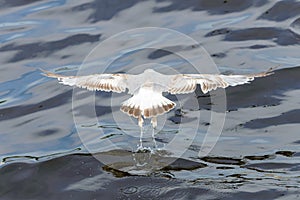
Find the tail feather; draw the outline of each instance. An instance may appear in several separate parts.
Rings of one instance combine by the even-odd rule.
[[[175,107],[176,105],[175,103],[166,98],[161,95],[155,95],[150,97],[152,98],[144,98],[140,95],[135,95],[123,103],[120,109],[123,112],[127,114],[136,118],[140,116],[144,116],[145,118],[149,118],[154,117],[158,115],[161,115],[169,111]]]
[[[130,116],[132,116],[136,118],[137,118],[141,115],[141,111],[139,107],[135,106],[125,105],[123,104],[121,107],[121,111],[122,111]]]

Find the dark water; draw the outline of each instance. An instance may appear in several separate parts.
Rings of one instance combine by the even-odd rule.
[[[0,199],[266,199],[300,199],[300,173],[300,83],[299,51],[300,39],[300,1],[282,1],[192,0],[120,1],[102,0],[69,1],[59,0],[47,1],[33,0],[29,1],[4,0],[0,2],[0,131]],[[138,142],[138,137],[124,134],[125,129],[139,135],[138,126],[126,125],[131,119],[120,113],[121,128],[112,121],[112,113],[118,109],[118,104],[111,106],[110,101],[112,94],[104,93],[96,93],[96,112],[100,123],[99,127],[92,123],[90,113],[83,112],[86,99],[93,93],[83,93],[79,106],[72,109],[72,88],[60,86],[56,81],[41,76],[39,68],[74,75],[89,52],[101,42],[113,35],[129,29],[147,27],[170,28],[186,34],[203,45],[222,73],[256,73],[278,65],[274,75],[256,80],[251,84],[226,89],[227,100],[226,119],[221,136],[209,155],[201,157],[197,156],[201,147],[202,133],[206,131],[209,125],[211,103],[209,95],[203,95],[198,88],[195,94],[191,94],[187,99],[196,103],[197,110],[205,116],[200,119],[199,133],[187,150],[179,159],[170,152],[163,152],[159,154],[137,153],[133,150]],[[165,63],[182,72],[186,63],[168,52],[152,49],[147,49],[122,56],[112,66],[111,71],[128,72],[134,66],[149,62]],[[166,143],[177,134],[178,124],[196,124],[191,110],[179,107],[165,116],[166,128],[155,136],[160,145]],[[79,130],[75,127],[73,117],[74,111],[84,117],[85,121]],[[85,140],[89,145],[89,149],[83,143],[78,131],[89,133],[89,137]],[[119,149],[105,144],[108,139],[123,148]],[[151,161],[151,166],[135,167],[144,161]],[[115,44],[104,46],[107,51],[116,49]],[[170,46],[176,52],[184,47]],[[98,58],[100,68],[105,56]],[[123,99],[123,95],[113,97]],[[91,155],[90,149],[96,154]]]

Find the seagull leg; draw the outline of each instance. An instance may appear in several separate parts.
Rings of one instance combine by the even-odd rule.
[[[142,149],[143,147],[142,141],[143,135],[143,123],[144,121],[141,115],[138,117],[138,124],[140,128],[140,147],[139,145],[138,149]]]
[[[152,140],[154,144],[154,147],[157,148],[157,144],[155,138],[154,134],[155,136],[155,130],[156,129],[152,128]]]
[[[141,129],[143,128],[143,123],[144,121],[141,115],[138,117],[138,124]]]
[[[152,140],[155,146],[156,149],[157,147],[157,145],[154,134],[155,134],[155,130],[157,126],[157,117],[153,117],[151,120],[151,123],[153,127],[152,130]]]
[[[156,116],[151,119],[151,123],[154,129],[156,129],[157,125],[157,117]]]

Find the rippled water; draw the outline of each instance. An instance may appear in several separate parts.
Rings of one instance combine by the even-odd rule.
[[[0,5],[0,129],[0,199],[201,199],[298,199],[300,179],[300,139],[299,135],[300,121],[300,83],[299,51],[300,39],[300,1],[282,1],[192,0],[188,1],[172,0],[140,1],[130,0],[126,1],[102,0],[67,1],[63,0],[43,1],[38,0],[24,1],[1,0]],[[72,108],[72,88],[60,86],[56,81],[41,76],[39,68],[70,75],[76,73],[89,52],[101,42],[120,32],[143,27],[160,27],[173,29],[191,37],[202,45],[211,56],[222,73],[253,73],[263,71],[271,67],[278,66],[274,75],[256,80],[251,84],[226,89],[227,101],[227,109],[225,125],[220,139],[210,154],[204,157],[197,156],[200,149],[204,133],[209,125],[211,102],[209,95],[203,95],[198,88],[196,93],[187,96],[188,106],[179,107],[163,117],[165,128],[155,136],[159,145],[165,144],[177,134],[188,135],[195,123],[194,112],[200,112],[199,130],[197,136],[182,157],[177,159],[172,153],[162,151],[157,154],[134,151],[138,142],[139,130],[134,121],[120,112],[119,124],[114,123],[113,114],[118,112],[120,102],[129,96],[97,92],[95,109],[100,124],[94,124],[89,113],[84,111],[87,100],[93,93],[79,93],[78,107]],[[165,64],[181,72],[188,70],[186,61],[170,53],[153,49],[145,49],[128,54],[116,51],[116,56],[120,56],[107,71],[116,72],[128,72],[138,65],[152,62]],[[96,72],[104,69],[101,64],[106,63],[110,53],[122,46],[118,43],[104,46],[105,52],[101,52],[102,57],[93,58],[98,65]],[[82,136],[78,134],[73,118],[73,113],[81,115],[85,121],[81,124],[79,130],[88,135],[84,141],[89,144],[88,148],[96,153],[93,157],[82,143]],[[191,50],[183,46],[169,46],[174,51]],[[180,124],[187,124],[183,132],[175,132]],[[123,149],[116,149],[105,142],[112,141]],[[146,37],[143,44],[153,42],[153,38]],[[164,41],[163,35],[159,35],[156,40]],[[111,108],[111,97],[116,100]],[[142,166],[148,160],[151,166]],[[124,134],[124,129],[132,134]]]

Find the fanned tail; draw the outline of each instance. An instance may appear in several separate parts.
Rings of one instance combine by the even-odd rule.
[[[140,95],[135,95],[123,103],[120,110],[125,113],[136,118],[137,118],[142,115],[146,118],[156,117],[157,115],[161,115],[173,109],[176,105],[175,103],[164,97],[160,94],[152,95],[153,95],[149,97],[145,97]]]

